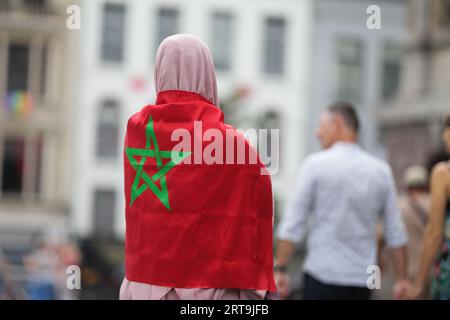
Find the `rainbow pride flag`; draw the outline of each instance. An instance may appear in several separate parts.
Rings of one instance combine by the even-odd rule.
[[[31,96],[29,92],[23,91],[13,91],[9,92],[5,98],[4,105],[5,111],[10,115],[20,118],[25,118],[32,112],[33,108],[33,101]]]

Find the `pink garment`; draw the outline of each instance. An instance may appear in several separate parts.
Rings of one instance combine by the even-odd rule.
[[[169,90],[178,90],[194,92],[202,96],[217,106],[219,105],[215,72],[212,56],[207,46],[200,40],[192,35],[182,34],[179,34],[168,37],[163,40],[158,49],[155,62],[154,77],[156,93]]]
[[[267,291],[263,290],[249,290],[233,289],[183,288],[172,288],[159,286],[130,281],[124,277],[120,290],[120,300],[261,300],[265,299]]]

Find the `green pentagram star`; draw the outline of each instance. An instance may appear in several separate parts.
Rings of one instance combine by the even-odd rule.
[[[166,174],[184,159],[189,156],[192,152],[174,151],[160,151],[158,145],[154,129],[153,120],[150,114],[145,132],[146,134],[146,145],[144,149],[127,147],[125,152],[132,167],[136,170],[136,174],[133,183],[131,191],[131,200],[129,205],[132,206],[133,202],[149,188],[169,211],[171,211],[171,207],[169,201],[169,196],[166,181]],[[148,174],[142,169],[148,157],[157,159],[156,160],[158,171],[149,178]],[[171,159],[164,166],[162,159]],[[154,183],[160,179],[160,188]],[[141,157],[139,163],[135,158],[136,155]],[[139,186],[141,179],[143,180],[143,183]],[[151,149],[151,144],[153,144],[153,148]]]

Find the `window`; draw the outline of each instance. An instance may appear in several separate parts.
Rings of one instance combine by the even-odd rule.
[[[178,24],[179,16],[178,10],[171,8],[162,8],[158,11],[157,28],[157,32],[155,50],[157,50],[160,44],[165,38],[169,36],[177,33],[179,28]]]
[[[438,7],[437,9],[439,24],[443,26],[444,27],[448,27],[450,24],[450,0],[442,0],[437,3]]]
[[[40,93],[41,95],[45,95],[46,91],[47,73],[47,68],[48,50],[47,46],[42,47],[41,65],[40,84],[40,89],[39,87]]]
[[[400,79],[401,63],[401,55],[402,53],[400,48],[394,45],[389,45],[389,44],[384,47],[383,56],[383,65],[382,88],[382,94],[383,100],[387,100],[393,97],[393,96],[397,91],[399,84]]]
[[[34,160],[32,164],[34,167],[35,172],[34,175],[33,181],[30,182],[33,183],[33,184],[32,188],[35,188],[31,191],[38,195],[41,193],[42,173],[42,166],[43,140],[41,135],[39,135],[38,138],[33,141],[31,146],[33,154],[35,155]]]
[[[265,24],[265,30],[264,37],[265,35],[264,46],[264,72],[268,74],[280,75],[284,72],[285,54],[285,42],[286,24],[285,19],[281,18],[276,18],[272,17],[266,19]]]
[[[45,8],[46,4],[46,1],[44,0],[24,0],[24,3],[23,1],[25,8],[26,8],[31,11],[41,11]]]
[[[0,0],[0,11],[6,11],[10,9],[11,5],[10,0]]]
[[[28,76],[29,54],[29,47],[26,45],[14,44],[9,47],[8,57],[9,57],[8,69],[7,82],[8,80],[7,89],[8,92],[23,90],[27,91],[28,85]]]
[[[233,18],[231,14],[227,13],[219,12],[213,13],[212,22],[212,52],[214,59],[214,64],[217,70],[229,70],[231,65],[232,39],[232,31]]]
[[[114,227],[115,207],[116,195],[113,190],[96,190],[94,193],[94,206],[93,211],[94,223],[94,236],[101,239],[110,239],[114,237]]]
[[[281,123],[280,114],[276,111],[272,110],[266,112],[261,116],[259,125],[261,129],[267,129],[267,136],[260,136],[259,139],[263,138],[263,140],[258,143],[258,147],[263,147],[259,149],[260,156],[266,167],[274,169],[272,166],[279,167],[280,150],[279,141],[272,136],[272,130],[280,130]],[[274,143],[274,145],[271,144]]]
[[[336,80],[337,94],[337,98],[342,100],[357,101],[361,98],[362,84],[362,66],[363,60],[362,43],[357,39],[339,39],[337,43],[337,76]]]
[[[7,138],[4,142],[3,150],[2,169],[2,195],[13,195],[20,196],[23,190],[25,167],[25,142],[23,138]]]
[[[119,119],[119,107],[117,102],[113,100],[104,101],[99,110],[98,118],[97,137],[97,156],[100,158],[116,158],[118,153]]]
[[[23,136],[13,136],[7,137],[3,140],[0,156],[0,177],[1,193],[2,197],[20,198],[25,195],[32,196],[38,196],[41,190],[42,150],[42,134],[38,133],[27,139]]]
[[[125,19],[125,5],[108,3],[104,5],[103,27],[102,34],[102,39],[101,56],[103,61],[112,62],[120,62],[123,60]]]
[[[450,25],[450,0],[444,0],[444,10],[446,17],[446,25]]]

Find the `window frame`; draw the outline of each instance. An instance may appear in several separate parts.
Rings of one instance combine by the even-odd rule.
[[[263,73],[267,76],[283,77],[286,73],[287,53],[288,20],[285,16],[279,15],[273,15],[269,16],[266,16],[263,21],[263,39],[262,48],[263,46],[262,55],[262,67]],[[277,53],[281,59],[282,60],[276,63],[279,64],[279,69],[275,70],[271,70],[269,67],[270,64],[269,59],[269,49],[274,47],[279,48],[280,52]],[[270,38],[270,29],[269,31],[271,21],[281,23],[277,27],[282,29],[282,36]],[[281,46],[277,45],[279,42],[283,42]],[[275,41],[275,44],[271,43]]]
[[[127,15],[127,7],[125,3],[117,2],[105,2],[102,7],[101,37],[100,42],[100,58],[101,62],[109,64],[120,64],[124,62],[126,52],[125,47],[126,43]],[[115,26],[114,29],[115,33],[107,33],[110,32],[107,25],[108,21],[107,10],[109,8],[113,8],[112,10],[115,15],[114,19],[118,19],[118,15],[121,14],[121,23],[120,27]],[[110,38],[114,38],[112,34],[114,34],[115,38],[117,42],[112,45],[107,41],[112,42]],[[119,55],[112,54],[111,56],[111,50],[120,50]],[[120,40],[117,40],[116,32],[117,34],[117,30],[120,30]],[[116,9],[120,8],[121,11]],[[114,12],[114,7],[116,11]]]

